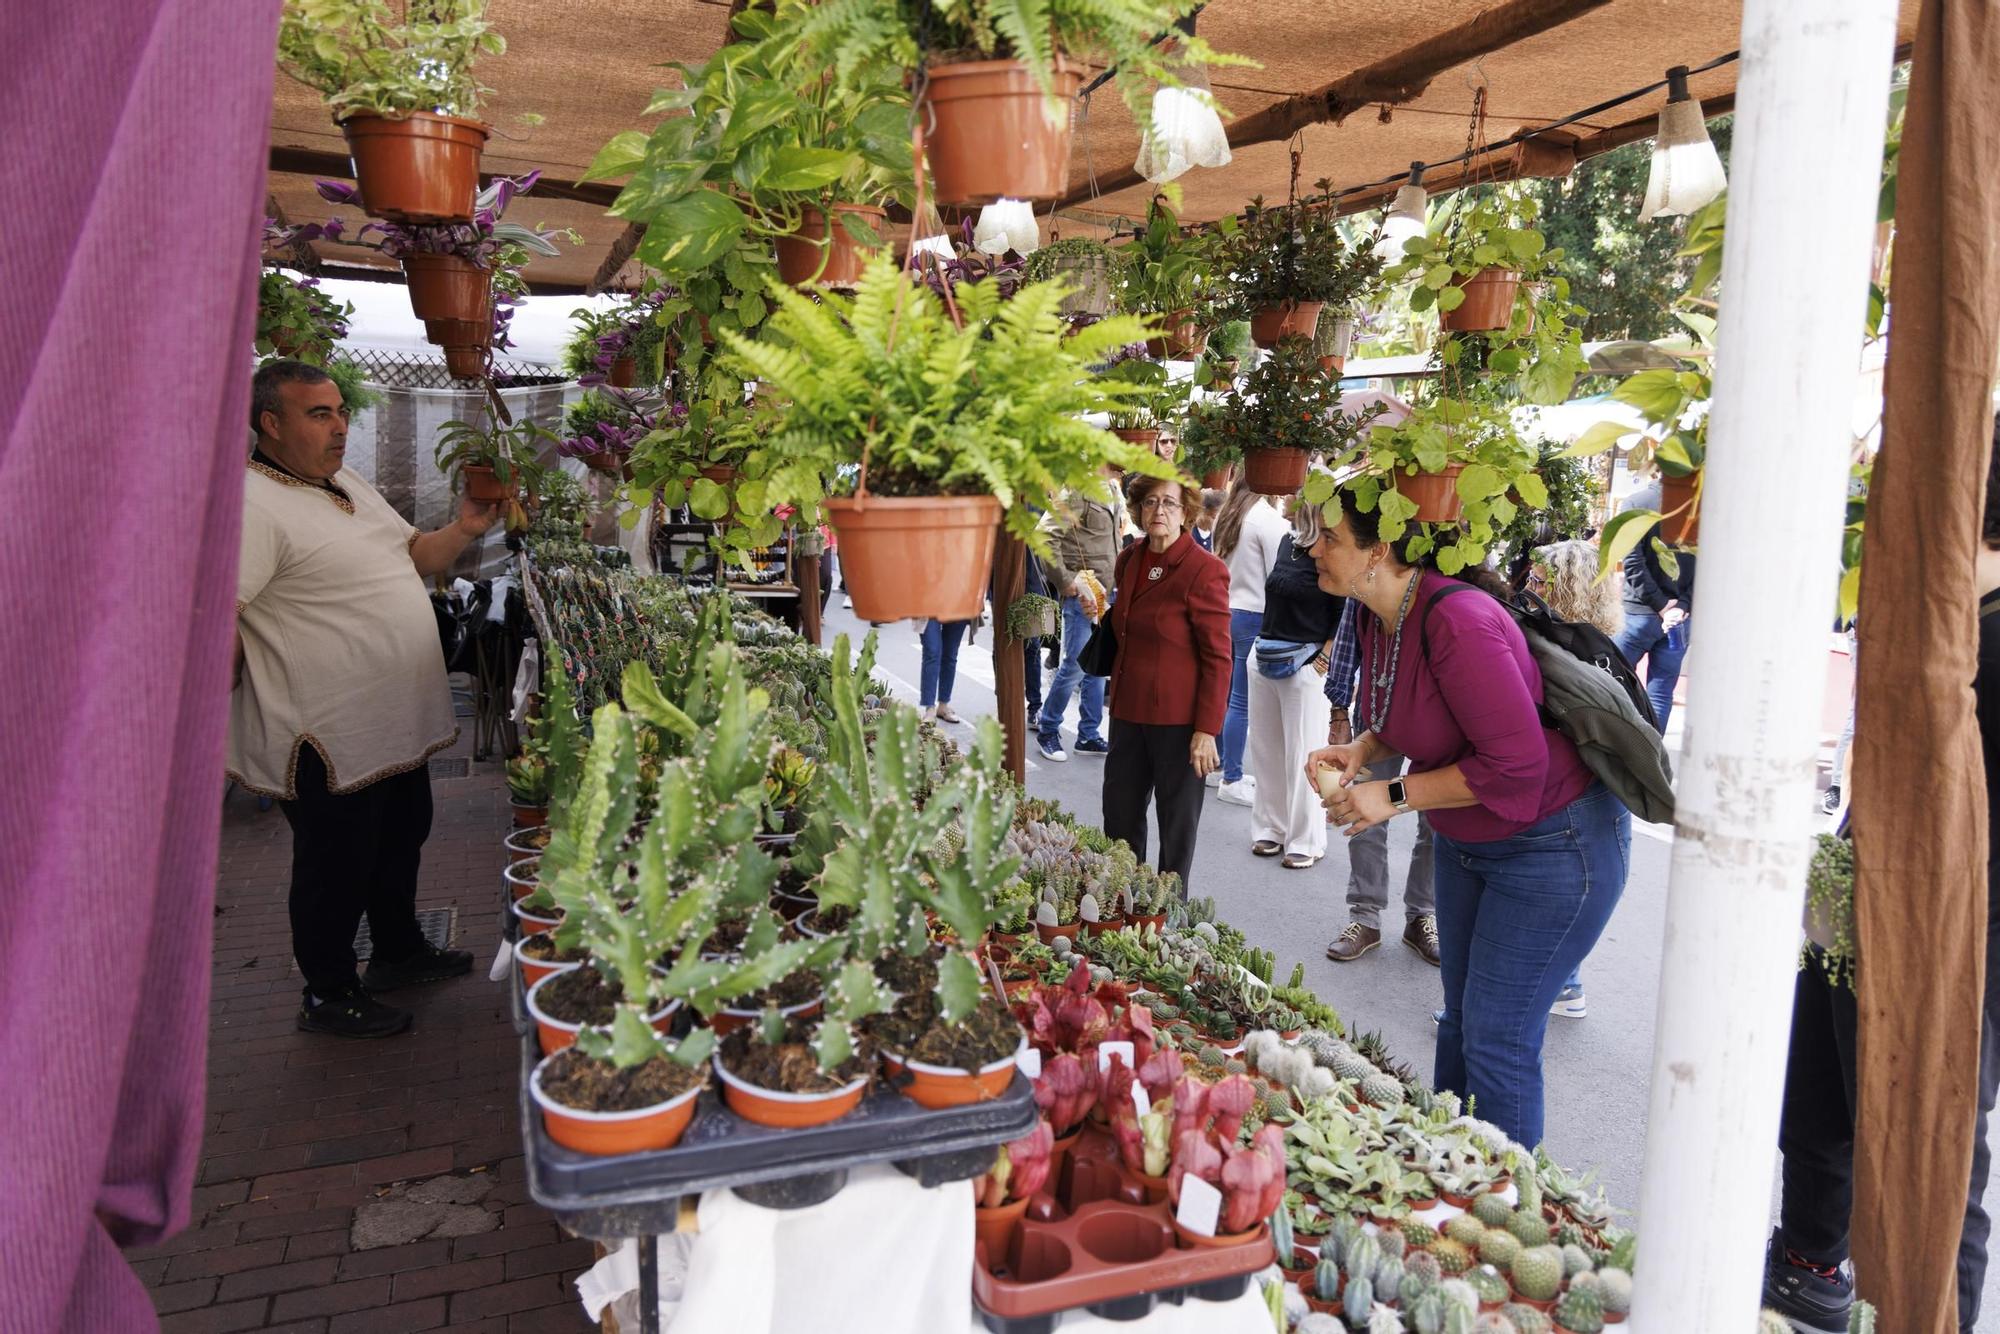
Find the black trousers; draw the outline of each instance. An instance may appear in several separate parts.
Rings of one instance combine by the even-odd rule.
[[[1206,786],[1188,759],[1193,725],[1169,726],[1134,723],[1112,718],[1102,791],[1104,832],[1131,845],[1140,861],[1146,860],[1148,845],[1147,808],[1150,800],[1157,811],[1161,845],[1157,869],[1179,874],[1185,892],[1189,882]]]
[[[1808,946],[1810,957],[1797,976],[1779,1139],[1782,1161],[1781,1230],[1783,1245],[1815,1264],[1837,1264],[1848,1258],[1853,1189],[1857,1011],[1855,994],[1828,981],[1817,948]]]
[[[293,861],[289,908],[295,958],[311,992],[323,997],[358,983],[353,937],[365,912],[370,925],[374,957],[388,961],[405,959],[425,948],[414,909],[421,850],[432,824],[432,799],[427,765],[381,780],[346,795],[330,794],[325,763],[311,744],[302,746],[296,773],[297,800],[280,803],[293,832]]]
[[[1038,638],[1030,638],[1020,642],[1024,659],[1024,680],[1027,710],[1027,724],[1030,729],[1036,727],[1042,704],[1043,670],[1042,659],[1043,641]]]
[[[1979,1072],[1979,1087],[1968,1198],[1957,1264],[1958,1298],[1961,1331],[1974,1331],[1978,1326],[1992,1223],[1982,1203],[1992,1165],[1987,1132],[2000,1087],[2000,878],[1989,861],[1988,884],[1988,915]]]

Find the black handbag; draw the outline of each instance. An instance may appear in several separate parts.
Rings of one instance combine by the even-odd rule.
[[[1079,667],[1088,675],[1096,677],[1108,677],[1112,674],[1118,648],[1116,634],[1112,627],[1112,618],[1108,608],[1104,615],[1095,625],[1078,658]]]

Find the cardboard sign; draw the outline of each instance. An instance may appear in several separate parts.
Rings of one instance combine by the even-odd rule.
[[[1215,1236],[1223,1198],[1217,1188],[1191,1173],[1182,1176],[1176,1220],[1182,1228],[1197,1235],[1211,1237]]]

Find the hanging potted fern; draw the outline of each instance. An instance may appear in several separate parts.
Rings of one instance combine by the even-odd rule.
[[[383,0],[286,0],[280,24],[277,59],[284,72],[322,95],[347,139],[360,192],[369,214],[413,224],[464,221],[473,218],[480,160],[490,127],[473,117],[485,89],[471,75],[477,57],[504,53],[504,39],[485,22],[485,0],[437,0],[399,22],[397,8]]]
[[[1145,338],[1149,328],[1135,317],[1114,317],[1071,334],[1055,313],[1069,290],[1061,281],[1028,285],[1004,302],[995,283],[959,286],[953,311],[927,286],[878,256],[852,297],[829,293],[818,302],[783,287],[772,288],[778,308],[758,341],[724,330],[728,370],[772,389],[744,429],[756,440],[749,457],[768,466],[762,502],[796,505],[810,524],[824,511],[838,532],[843,568],[857,616],[877,622],[916,617],[969,620],[981,609],[998,522],[1039,552],[1047,546],[1036,519],[1067,490],[1095,484],[1105,463],[1155,476],[1172,476],[1171,465],[1079,420],[1086,413],[1119,411],[1144,393],[1142,386],[1108,380],[1090,370],[1116,349]],[[851,493],[828,498],[828,484],[853,477]]]

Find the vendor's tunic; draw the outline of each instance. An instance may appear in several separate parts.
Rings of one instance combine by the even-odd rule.
[[[415,768],[456,740],[457,731],[434,611],[409,551],[419,533],[355,472],[344,468],[331,480],[338,493],[253,458],[247,468],[236,612],[245,656],[241,681],[232,694],[228,774],[248,791],[294,800],[298,748],[311,743],[327,764],[329,788],[338,795]]]

